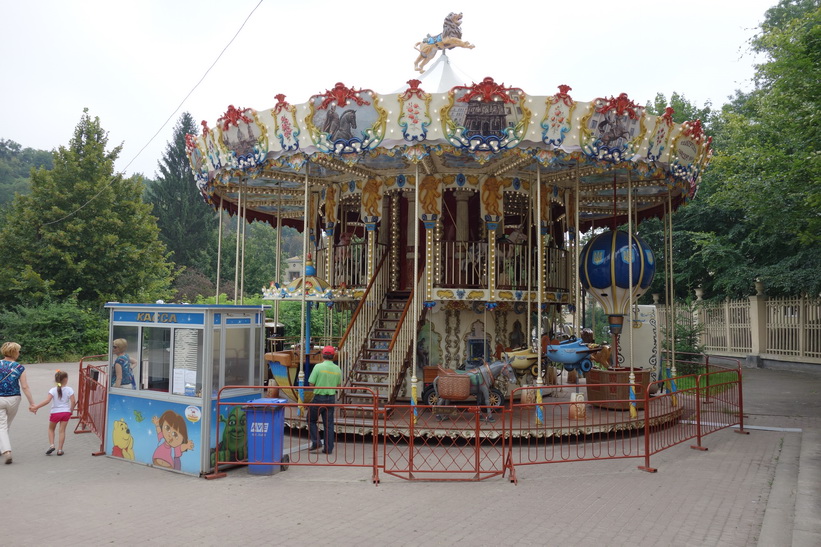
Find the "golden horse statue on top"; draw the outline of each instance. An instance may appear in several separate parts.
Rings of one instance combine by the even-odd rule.
[[[438,51],[460,47],[470,49],[476,47],[468,42],[462,40],[461,23],[463,15],[460,13],[451,13],[444,19],[443,29],[442,33],[436,36],[429,35],[414,46],[420,53],[414,64],[414,68],[421,73],[424,73],[424,68],[435,56]]]

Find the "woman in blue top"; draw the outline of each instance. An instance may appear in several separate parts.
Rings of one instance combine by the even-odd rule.
[[[136,390],[136,384],[132,368],[132,362],[129,356],[125,351],[127,350],[127,341],[122,338],[116,339],[112,342],[114,354],[117,356],[112,367],[111,378],[111,383],[112,387],[130,387]]]
[[[0,349],[4,358],[0,362],[0,453],[4,456],[5,464],[12,464],[11,446],[8,431],[17,412],[21,399],[21,389],[29,401],[30,409],[35,404],[29,388],[25,372],[25,368],[16,361],[19,357],[21,346],[14,342],[5,342]]]

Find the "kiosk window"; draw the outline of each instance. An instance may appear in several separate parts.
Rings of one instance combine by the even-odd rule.
[[[256,330],[255,342],[252,348],[254,355],[252,360],[251,375],[252,375],[251,382],[252,385],[261,385],[264,383],[263,376],[262,377],[260,367],[256,364],[263,362],[263,356],[260,352],[264,342],[264,331],[260,330]]]
[[[253,385],[251,373],[252,368],[251,363],[252,354],[251,341],[251,333],[249,328],[229,328],[225,330],[225,368],[224,385]]]
[[[133,389],[138,386],[140,377],[139,356],[139,329],[135,326],[126,326],[118,325],[113,328],[111,341],[109,345],[110,355],[109,361],[111,365],[109,373],[109,382],[111,386],[116,386],[119,382],[119,387],[126,389]],[[134,382],[128,382],[126,377],[132,378]],[[123,373],[123,378],[118,377],[119,373]],[[122,371],[125,364],[126,370]]]
[[[169,391],[169,383],[171,356],[171,329],[160,327],[143,327],[142,354],[142,384],[143,388],[156,391]]]
[[[202,390],[202,357],[203,331],[198,329],[176,328],[174,331],[172,393],[181,395],[194,396],[201,396]]]
[[[211,386],[212,392],[212,396],[216,397],[220,388],[225,384],[220,384],[220,372],[221,368],[220,363],[221,349],[221,331],[215,330],[212,337],[213,342],[212,357],[212,382]]]

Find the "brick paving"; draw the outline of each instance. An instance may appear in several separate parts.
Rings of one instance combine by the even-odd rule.
[[[0,466],[0,486],[7,497],[2,512],[0,537],[3,545],[61,544],[74,545],[182,543],[204,545],[244,544],[337,545],[487,545],[516,543],[564,546],[643,545],[821,545],[821,405],[817,404],[821,373],[745,369],[745,407],[749,425],[770,428],[802,428],[802,433],[757,429],[744,436],[727,429],[705,437],[706,452],[691,450],[688,442],[653,456],[650,463],[660,471],[650,475],[635,468],[642,462],[636,459],[518,466],[518,486],[499,477],[478,483],[408,482],[382,473],[380,486],[372,485],[368,468],[295,467],[273,476],[250,476],[245,469],[232,470],[226,478],[210,481],[89,454],[100,446],[93,434],[68,435],[64,456],[45,456],[48,407],[35,416],[22,408],[11,429],[15,463]],[[69,369],[71,385],[76,385],[76,364],[27,366],[35,400],[43,400],[57,367]]]

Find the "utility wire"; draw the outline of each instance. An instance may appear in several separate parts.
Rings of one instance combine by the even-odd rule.
[[[230,46],[235,40],[254,13],[264,0],[260,0],[247,16],[238,30],[198,81],[179,104],[176,108],[154,134],[119,173],[124,176],[126,170],[142,153],[153,141],[168,124],[182,107],[188,99],[204,80]],[[112,177],[110,182],[100,189],[100,191],[82,205],[72,212],[57,220],[42,224],[45,226],[61,222],[74,215],[84,208],[101,195],[103,191],[113,183],[116,177]]]

